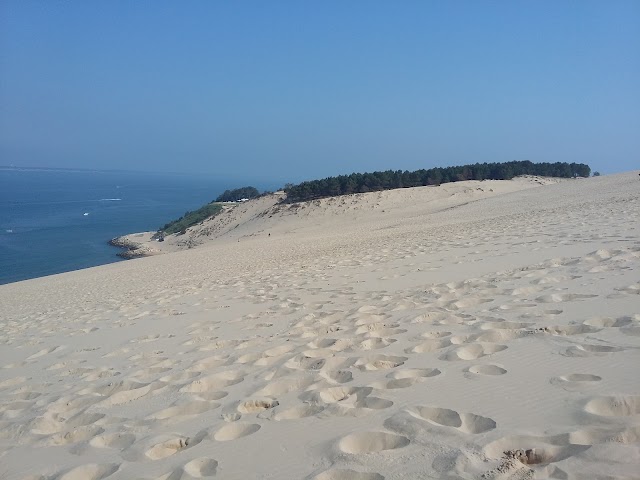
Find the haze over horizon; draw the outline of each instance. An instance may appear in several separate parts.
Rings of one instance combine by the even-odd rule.
[[[499,162],[527,159],[536,162],[581,162],[604,174],[637,169],[640,144],[640,57],[640,3],[634,1],[534,2],[348,2],[299,3],[223,2],[55,3],[4,1],[0,7],[0,164],[30,167],[90,168],[215,174],[224,177],[295,181],[361,171],[426,168],[480,162]]]

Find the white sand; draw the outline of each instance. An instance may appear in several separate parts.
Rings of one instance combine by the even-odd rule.
[[[275,479],[558,478],[640,478],[640,183],[637,172],[557,183],[530,178],[504,182],[472,182],[336,198],[286,208],[268,202],[243,206],[162,245],[164,249],[194,248],[0,287],[2,329],[0,383],[0,476],[4,479],[178,479],[201,478]]]

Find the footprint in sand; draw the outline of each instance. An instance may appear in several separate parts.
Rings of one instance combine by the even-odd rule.
[[[423,338],[430,339],[437,339],[447,337],[449,336],[453,333],[449,331],[433,331],[429,332],[426,332],[415,338],[415,340],[421,341]]]
[[[306,375],[299,377],[292,377],[282,378],[271,382],[254,394],[260,397],[273,397],[282,396],[292,391],[299,390],[304,390],[313,383],[317,381],[317,378],[311,375]]]
[[[395,323],[376,322],[371,324],[362,325],[356,329],[355,334],[358,335],[366,334],[372,337],[385,337],[397,335],[407,331],[404,329],[399,328],[398,329],[399,325]]]
[[[487,458],[498,460],[499,464],[495,470],[485,473],[484,478],[521,478],[516,476],[495,477],[500,470],[504,474],[523,468],[522,465],[545,465],[563,460],[578,454],[590,448],[593,445],[570,444],[570,436],[565,434],[547,437],[525,436],[508,436],[490,443],[483,449]]]
[[[258,431],[262,427],[258,424],[254,424],[241,422],[236,422],[224,425],[219,429],[216,432],[213,436],[214,439],[218,441],[229,441],[250,435]]]
[[[201,457],[192,460],[184,465],[182,469],[184,472],[194,478],[203,478],[213,476],[215,475],[218,466],[218,462],[211,458]]]
[[[585,411],[599,416],[612,417],[631,416],[640,415],[640,395],[620,395],[616,396],[609,396],[593,398],[585,406]]]
[[[568,357],[578,357],[599,356],[624,350],[624,348],[616,346],[604,345],[581,344],[571,346],[562,351],[561,354]]]
[[[420,406],[410,410],[412,414],[435,425],[454,428],[464,433],[475,434],[483,433],[496,428],[496,423],[493,419],[470,413],[463,413],[461,414],[454,410],[443,408],[424,406]]]
[[[111,434],[106,434],[97,436],[91,439],[89,443],[92,446],[98,448],[109,448],[119,450],[124,450],[133,444],[136,439],[136,436],[132,434],[120,433],[113,433]]]
[[[306,405],[301,405],[285,410],[280,411],[273,417],[275,421],[290,420],[296,420],[302,418],[318,415],[324,411],[324,407],[320,405],[312,405],[304,404]]]
[[[404,364],[404,363],[409,357],[380,355],[375,355],[361,358],[355,362],[354,366],[362,370],[370,371],[391,369]]]
[[[116,472],[119,468],[119,464],[88,464],[86,465],[78,466],[59,476],[56,480],[100,480],[109,476]]]
[[[48,413],[35,419],[31,426],[31,432],[40,435],[48,435],[58,433],[64,430],[92,425],[105,417],[105,414],[99,413],[85,413],[82,411],[66,419],[66,414]]]
[[[373,383],[370,386],[376,389],[396,389],[407,388],[430,377],[434,377],[442,373],[437,369],[433,368],[431,369],[406,369],[393,372],[386,376],[392,380],[384,380]]]
[[[153,445],[144,452],[145,456],[152,460],[159,460],[173,455],[183,450],[196,445],[203,439],[199,437],[195,439],[180,435],[161,435],[148,440],[148,443]]]
[[[417,377],[412,378],[405,378],[401,379],[385,380],[373,383],[370,386],[376,389],[384,390],[385,389],[389,390],[394,389],[401,389],[410,387],[421,380]]]
[[[350,382],[353,378],[353,373],[348,370],[324,370],[320,372],[320,376],[328,380],[332,383],[344,384]]]
[[[271,409],[279,405],[279,401],[274,399],[268,398],[259,398],[255,399],[251,399],[240,403],[237,408],[238,412],[247,414],[252,413],[257,413],[266,410]]]
[[[199,373],[194,371],[182,371],[182,372],[166,375],[162,377],[158,378],[158,381],[171,384],[179,383],[191,380],[199,375]]]
[[[452,345],[452,341],[449,339],[430,339],[414,347],[407,348],[404,352],[409,354],[412,353],[425,353],[434,352],[441,349]]]
[[[220,407],[219,403],[208,401],[194,401],[190,402],[179,404],[159,411],[147,417],[152,420],[162,420],[173,423],[173,422],[182,421],[192,416],[198,415],[208,411]]]
[[[299,370],[319,370],[323,368],[327,359],[321,358],[310,355],[300,354],[288,360],[284,365],[288,368]]]
[[[312,405],[330,406],[337,407],[332,409],[332,413],[338,414],[347,412],[339,409],[343,408],[350,409],[371,409],[375,410],[387,408],[393,405],[392,401],[376,397],[370,396],[373,390],[372,387],[341,387],[332,387],[304,393],[299,397],[301,400]]]
[[[48,445],[56,445],[54,446],[68,445],[92,439],[96,436],[104,432],[104,429],[95,425],[88,425],[75,428],[71,430],[52,435],[45,443]]]
[[[574,373],[551,378],[550,383],[565,389],[577,391],[587,388],[592,385],[594,385],[601,380],[600,376],[589,374]]]
[[[352,346],[352,350],[366,350],[364,351],[380,349],[385,347],[397,341],[393,338],[383,338],[373,337],[365,340]]]
[[[511,330],[515,330],[530,327],[533,323],[522,322],[502,321],[497,322],[486,322],[481,325],[481,329],[486,330],[498,330],[502,329]]]
[[[193,372],[197,373],[201,372],[210,371],[220,366],[227,365],[231,362],[230,357],[225,355],[217,356],[218,355],[205,358],[198,361],[186,369],[186,372]]]
[[[591,445],[612,443],[629,444],[633,444],[640,441],[640,426],[624,427],[617,426],[613,427],[593,427],[569,433],[569,441],[574,444],[585,445]]]
[[[474,343],[451,349],[440,357],[441,360],[453,361],[460,360],[473,360],[499,352],[507,349],[507,346],[498,344],[488,343]]]
[[[535,300],[540,303],[559,303],[568,302],[587,299],[597,297],[597,295],[591,294],[569,294],[553,293],[555,294],[544,295],[536,298]]]
[[[454,314],[442,312],[429,312],[413,318],[410,323],[428,323],[434,325],[454,325],[463,324],[465,320],[460,316]]]
[[[388,374],[387,378],[397,379],[418,378],[425,378],[434,377],[441,374],[440,370],[436,368],[428,368],[420,369],[417,368],[413,369],[403,369],[397,370]]]
[[[484,365],[475,365],[468,368],[467,371],[472,374],[481,375],[493,376],[507,374],[507,370],[497,365],[486,364]]]
[[[591,326],[583,324],[584,325],[567,325],[551,326],[541,327],[533,330],[529,330],[529,332],[534,333],[539,333],[555,335],[560,336],[567,336],[585,334],[594,333],[599,331],[602,329],[599,327]]]
[[[184,393],[197,393],[209,391],[215,391],[242,382],[244,379],[244,373],[237,371],[227,371],[200,378],[185,386],[180,389],[179,392]]]
[[[338,443],[338,447],[342,452],[352,454],[358,454],[376,452],[401,448],[409,445],[410,441],[407,437],[400,435],[382,432],[375,432],[362,432],[354,433],[342,438]]]

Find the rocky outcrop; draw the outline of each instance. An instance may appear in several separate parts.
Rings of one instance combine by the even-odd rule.
[[[116,237],[108,241],[109,244],[116,247],[124,249],[125,250],[116,255],[125,259],[130,259],[155,255],[162,253],[145,245],[133,241],[125,236],[121,237]]]

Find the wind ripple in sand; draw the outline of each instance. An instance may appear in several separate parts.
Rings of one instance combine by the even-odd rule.
[[[476,434],[483,433],[496,428],[496,423],[493,419],[469,413],[463,413],[461,414],[454,410],[443,408],[425,406],[415,407],[415,411],[418,417],[436,425],[454,428],[464,433]]]

